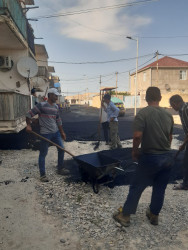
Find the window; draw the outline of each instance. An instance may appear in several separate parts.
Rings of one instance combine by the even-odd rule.
[[[143,80],[145,83],[146,79],[146,72],[144,72],[143,75]]]
[[[187,71],[185,70],[180,70],[180,80],[187,80]]]

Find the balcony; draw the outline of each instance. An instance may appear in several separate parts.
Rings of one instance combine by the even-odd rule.
[[[31,100],[29,95],[25,95],[11,91],[7,92],[6,90],[5,92],[1,91],[0,94],[0,104],[1,102],[0,109],[0,134],[3,133],[16,133],[22,130],[25,126],[25,115],[30,108],[30,104]]]
[[[33,31],[27,20],[27,19],[18,0],[0,0],[0,14],[12,19],[14,23],[23,37],[27,42],[32,52],[35,54],[34,45],[34,38]],[[8,40],[11,38],[9,37],[10,38],[6,40]]]
[[[49,78],[49,74],[47,68],[44,66],[39,66],[38,68],[38,72],[37,76],[40,77],[48,79]]]

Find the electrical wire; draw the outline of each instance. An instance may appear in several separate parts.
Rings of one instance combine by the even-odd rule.
[[[128,36],[128,35],[119,34],[115,33],[117,34],[109,32],[103,30],[95,29],[95,28],[84,25],[74,20],[70,20],[69,18],[69,21],[75,23],[80,26],[90,30],[92,30],[103,33],[113,36],[118,36],[124,38]]]
[[[159,0],[142,0],[144,1],[129,2],[131,3],[122,4],[107,6],[100,7],[88,9],[83,10],[79,10],[70,12],[61,13],[53,15],[48,15],[36,17],[36,19],[44,19],[60,17],[73,15],[84,14],[92,12],[107,10],[110,10],[119,8],[123,8],[133,6],[144,4],[152,2],[161,1]]]
[[[188,56],[188,54],[170,54],[158,53],[158,55],[167,56]]]
[[[66,80],[61,79],[62,82],[63,80],[63,84],[76,84],[80,84],[80,79],[73,79],[75,80],[74,81],[78,81],[78,83],[77,82],[71,83],[71,81],[73,81],[74,80]],[[115,79],[115,72],[110,74],[109,74],[105,76],[100,75],[102,76],[100,77],[103,77],[104,79],[104,77],[112,75],[112,77],[108,79],[103,80],[102,82],[106,82],[112,80],[114,77]],[[154,55],[154,56],[145,62],[139,65],[139,67],[141,67],[147,64],[153,60],[156,56],[156,52]],[[118,75],[121,75],[132,71],[136,69],[134,68],[128,70],[127,71],[119,72],[118,71]],[[88,84],[87,82],[88,85],[93,85],[93,83]],[[99,79],[99,75],[98,77],[95,78]],[[93,82],[97,82],[95,81],[93,80]],[[82,83],[86,84],[85,82]],[[87,81],[89,79],[88,77]],[[68,81],[68,83],[65,82]],[[87,79],[82,79],[85,80]]]
[[[140,35],[136,36],[139,38],[146,39],[164,39],[179,38],[188,38],[188,35],[173,36],[138,36]]]
[[[155,58],[156,58],[156,54],[155,52],[154,56],[145,62],[139,65],[139,68],[142,67],[150,62]],[[158,55],[167,56],[187,56],[188,54],[177,54],[171,55],[173,54],[168,55],[166,54],[158,53]],[[106,75],[101,75],[102,78],[112,75],[113,75],[112,78],[105,80],[102,81],[105,82],[112,80],[115,76],[114,74],[116,73],[111,73]],[[118,76],[119,75],[125,74],[134,70],[136,69],[134,68],[121,72],[118,72]],[[63,84],[67,84],[63,81],[74,81],[87,80],[85,79],[72,79],[66,80],[60,79],[65,83]],[[95,80],[93,79],[99,79],[99,76],[91,78],[86,79],[88,80],[91,79]]]
[[[136,58],[137,57],[133,57],[131,58],[127,58],[114,60],[104,61],[96,62],[98,61],[95,61],[91,62],[93,61],[88,62],[90,61],[86,62],[72,62],[58,61],[60,62],[56,61],[47,61],[50,63],[65,64],[80,64],[78,65],[87,64],[102,64],[113,63],[125,61],[135,60]],[[137,58],[142,58],[147,57],[153,55],[153,52],[152,54],[142,55],[144,56],[140,56]],[[45,62],[46,61],[40,60],[37,61],[41,62]]]
[[[74,93],[78,94],[82,93],[86,91],[86,89],[85,89],[81,91],[76,91],[72,92],[66,91],[60,92],[63,93],[69,93],[74,94]]]

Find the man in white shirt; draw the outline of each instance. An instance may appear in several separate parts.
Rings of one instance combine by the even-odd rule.
[[[107,146],[109,143],[109,124],[107,116],[107,114],[104,109],[103,107],[101,107],[99,115],[100,115],[100,122],[102,125],[104,136],[106,143]],[[104,107],[107,108],[107,104],[103,104],[106,106]]]

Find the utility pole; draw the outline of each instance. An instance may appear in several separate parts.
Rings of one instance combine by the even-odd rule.
[[[88,81],[88,76],[86,76],[87,78],[87,104],[89,104],[89,94]]]
[[[131,88],[131,83],[130,70],[129,72],[129,92]]]
[[[138,82],[138,78],[137,80],[138,76],[138,54],[139,46],[139,42],[138,38],[134,38],[130,36],[125,37],[132,40],[135,40],[137,43],[137,49],[136,64],[136,72],[135,87],[135,94],[134,107],[135,105],[134,110],[134,114],[136,117],[137,111],[137,96]]]
[[[100,86],[99,92],[100,96],[100,102],[102,100],[101,95],[101,74],[100,76],[100,82],[99,80]]]
[[[114,73],[116,74],[116,98],[117,96],[117,88],[118,76],[118,72]]]
[[[157,87],[159,83],[159,77],[158,64],[158,56],[159,54],[157,50],[156,54],[157,58]]]

